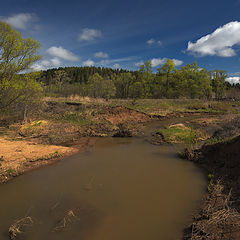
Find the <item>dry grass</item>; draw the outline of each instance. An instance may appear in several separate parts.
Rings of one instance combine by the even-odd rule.
[[[83,96],[77,95],[72,95],[68,97],[57,97],[59,98],[51,97],[45,97],[44,100],[46,101],[50,101],[65,102],[69,102],[67,101],[74,102],[78,102],[84,104],[105,104],[108,102],[105,99],[101,98],[81,97]]]
[[[23,164],[29,161],[35,161],[39,159],[46,159],[49,157],[56,157],[57,154],[62,155],[68,153],[74,152],[77,150],[74,148],[51,145],[43,145],[21,140],[19,141],[11,141],[6,139],[2,137],[0,137],[0,153],[1,161],[0,160],[1,167],[1,172],[8,171],[9,171],[9,169],[17,171],[23,166]]]
[[[206,204],[202,210],[201,218],[194,222],[192,226],[191,238],[188,239],[195,240],[199,240],[206,239],[210,240],[227,239],[239,239],[240,233],[240,215],[235,209],[231,207],[231,191],[227,194],[223,194],[223,187],[218,180],[212,191],[209,193]]]
[[[55,232],[63,231],[65,230],[73,223],[80,220],[75,214],[73,210],[69,210],[65,215],[57,224],[52,231]]]
[[[22,218],[15,221],[9,228],[9,238],[12,240],[18,239],[19,235],[23,234],[26,228],[27,227],[28,227],[32,226],[34,222],[33,223],[33,219],[29,216]]]

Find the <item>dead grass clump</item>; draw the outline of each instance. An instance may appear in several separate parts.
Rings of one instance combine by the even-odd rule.
[[[68,229],[71,225],[73,223],[80,220],[75,214],[73,210],[69,210],[61,220],[59,220],[57,224],[52,231],[55,232],[64,231]]]
[[[217,182],[212,190],[209,194],[207,198],[206,204],[202,210],[199,218],[192,224],[191,229],[191,237],[186,239],[196,240],[209,239],[239,239],[240,233],[240,215],[235,209],[231,207],[232,202],[230,201],[231,195],[231,191],[227,194],[223,194],[223,184],[222,186],[219,180]]]
[[[26,216],[28,217],[25,217],[21,219],[15,221],[9,228],[9,238],[12,240],[16,240],[19,235],[23,234],[26,228],[27,227],[28,227],[32,226],[33,222],[32,218],[30,216]]]

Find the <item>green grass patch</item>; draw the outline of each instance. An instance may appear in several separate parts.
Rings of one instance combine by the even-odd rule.
[[[215,183],[215,178],[213,174],[208,174],[208,187],[207,185],[208,192],[212,192],[215,186],[214,181]]]
[[[10,168],[12,167],[8,168],[6,171],[6,174],[11,176],[14,177],[19,175],[19,171],[15,168]]]
[[[206,145],[211,145],[223,142],[224,140],[224,139],[213,137],[212,137],[208,139],[203,143]]]
[[[198,138],[197,130],[196,132],[194,129],[187,127],[182,128],[171,126],[157,131],[163,135],[165,141],[169,143],[179,143],[192,144],[196,142]]]
[[[61,121],[68,122],[79,125],[86,125],[91,124],[94,122],[83,112],[67,112],[57,118],[57,120]]]
[[[170,113],[177,112],[181,113],[188,112],[211,113],[215,114],[216,113],[237,113],[238,111],[232,106],[232,102],[224,101],[213,101],[194,99],[138,99],[134,101],[132,99],[126,100],[117,99],[109,100],[109,105],[114,106],[125,106],[131,109],[143,112],[148,114],[162,112]]]
[[[26,129],[29,129],[36,128],[45,124],[47,124],[47,121],[43,120],[39,120],[37,121],[32,121],[30,124],[26,125]]]

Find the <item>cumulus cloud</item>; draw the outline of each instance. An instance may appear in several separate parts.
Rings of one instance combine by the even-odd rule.
[[[146,43],[150,46],[157,45],[161,46],[162,45],[162,41],[158,40],[156,40],[153,38],[149,39]]]
[[[83,31],[79,34],[78,39],[80,41],[91,41],[96,40],[96,39],[101,37],[102,35],[101,31],[96,29],[85,28],[81,30]]]
[[[61,47],[52,46],[54,47],[50,47],[46,52],[48,54],[54,57],[56,57],[66,60],[71,61],[75,62],[73,61],[78,61],[79,59],[79,57],[74,54],[68,50],[67,50],[60,46]]]
[[[55,57],[54,58],[47,60],[42,60],[38,62],[33,64],[32,67],[33,70],[35,71],[46,70],[50,68],[57,68],[61,66],[62,64],[61,60],[59,58]]]
[[[37,20],[37,18],[35,14],[27,13],[18,13],[20,14],[16,14],[9,17],[0,17],[1,20],[8,23],[9,24],[13,27],[22,30],[27,30],[30,26],[31,28],[31,24]]]
[[[147,42],[148,45],[151,45],[155,43],[155,40],[153,39],[149,39]]]
[[[240,72],[236,72],[234,73],[229,74],[232,76],[240,76]]]
[[[45,70],[52,68],[57,68],[62,66],[63,65],[61,60],[74,61],[80,60],[79,59],[79,57],[67,50],[62,47],[59,47],[53,46],[46,50],[46,59],[41,60],[36,63],[35,62],[32,66],[32,69],[36,71]]]
[[[95,58],[107,58],[110,56],[106,53],[100,52],[96,52],[94,55]]]
[[[176,59],[172,59],[173,63],[174,61],[175,66],[179,66],[183,64],[183,61],[181,60]]]
[[[187,51],[200,56],[204,56],[209,55],[213,56],[214,55],[222,57],[231,57],[236,55],[235,51],[232,47],[236,45],[240,44],[240,22],[236,21],[232,21],[234,22],[229,22],[229,23],[216,29],[213,33],[207,35],[199,39],[194,43],[193,43],[189,41]]]
[[[151,61],[152,67],[155,67],[159,65],[163,65],[167,60],[169,58],[153,58]],[[179,66],[183,64],[183,61],[182,60],[174,59],[170,59],[174,62],[175,66]]]
[[[89,59],[85,61],[81,64],[84,66],[94,66],[95,62],[93,60]]]
[[[120,64],[117,64],[117,63],[113,65],[113,68],[120,69]]]
[[[232,84],[240,83],[240,77],[229,77],[225,79],[227,80],[225,81],[227,81]]]
[[[164,64],[167,60],[166,58],[153,58],[151,61],[152,67],[156,67],[156,66]]]
[[[138,67],[144,64],[144,62],[142,61],[140,61],[133,64]]]

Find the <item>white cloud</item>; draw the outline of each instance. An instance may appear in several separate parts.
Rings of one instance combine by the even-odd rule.
[[[113,65],[113,68],[120,69],[121,68],[119,64],[117,64],[117,63]]]
[[[102,65],[107,65],[120,62],[127,62],[135,59],[137,57],[131,56],[130,57],[122,58],[114,59],[110,59],[102,60],[98,63]]]
[[[37,18],[35,14],[25,13],[18,13],[20,14],[13,15],[9,17],[0,17],[1,20],[8,23],[9,24],[13,27],[18,29],[25,30],[29,28],[33,22],[37,20]]]
[[[56,57],[50,60],[53,66],[60,66],[61,64],[61,60],[58,58]]]
[[[71,52],[67,50],[60,46],[61,47],[52,46],[54,47],[50,47],[46,52],[48,54],[54,57],[62,58],[62,59],[70,61],[78,61],[79,59],[80,58]]]
[[[236,55],[235,51],[232,47],[236,45],[240,44],[240,22],[236,21],[233,21],[221,27],[217,28],[214,32],[203,37],[199,39],[194,43],[193,43],[189,41],[187,51],[200,56],[204,56],[209,55],[213,56],[214,55],[222,57],[231,57]]]
[[[227,81],[232,84],[240,83],[240,77],[229,77],[225,79],[227,80],[225,81]]]
[[[236,72],[234,73],[229,74],[232,76],[240,76],[240,72]]]
[[[151,60],[152,66],[153,67],[155,67],[159,65],[163,65],[167,60],[169,58],[154,58]],[[174,62],[175,66],[179,66],[183,64],[183,61],[176,59],[170,59]]]
[[[167,60],[167,58],[154,58],[151,60],[152,66],[152,67],[156,67],[156,66],[164,64]]]
[[[55,57],[54,58],[47,60],[42,60],[38,62],[33,64],[32,67],[33,70],[38,71],[42,70],[46,70],[50,68],[57,68],[61,66],[62,64],[61,60],[59,58]]]
[[[78,61],[79,59],[79,57],[67,50],[62,47],[59,47],[53,46],[48,49],[47,49],[46,53],[52,57],[48,59],[44,59],[37,62],[32,65],[32,69],[36,71],[45,70],[52,68],[57,68],[62,66],[62,62],[61,59],[69,61]]]
[[[85,61],[81,64],[84,66],[93,66],[95,64],[93,60],[89,59]]]
[[[173,63],[174,61],[175,66],[179,66],[183,64],[183,61],[181,60],[176,59],[172,59]]]
[[[100,52],[96,52],[94,55],[95,58],[107,58],[110,56],[106,53]]]
[[[152,39],[149,39],[146,43],[151,46],[156,45],[162,46],[162,41],[158,40],[155,40],[154,38],[150,38]]]
[[[133,64],[138,67],[139,67],[145,63],[142,61],[140,61]]]
[[[100,30],[94,29],[85,28],[81,30],[83,31],[79,34],[78,39],[80,41],[92,41],[102,36],[102,34]]]
[[[155,43],[155,39],[149,39],[147,42],[148,45],[153,45]]]

